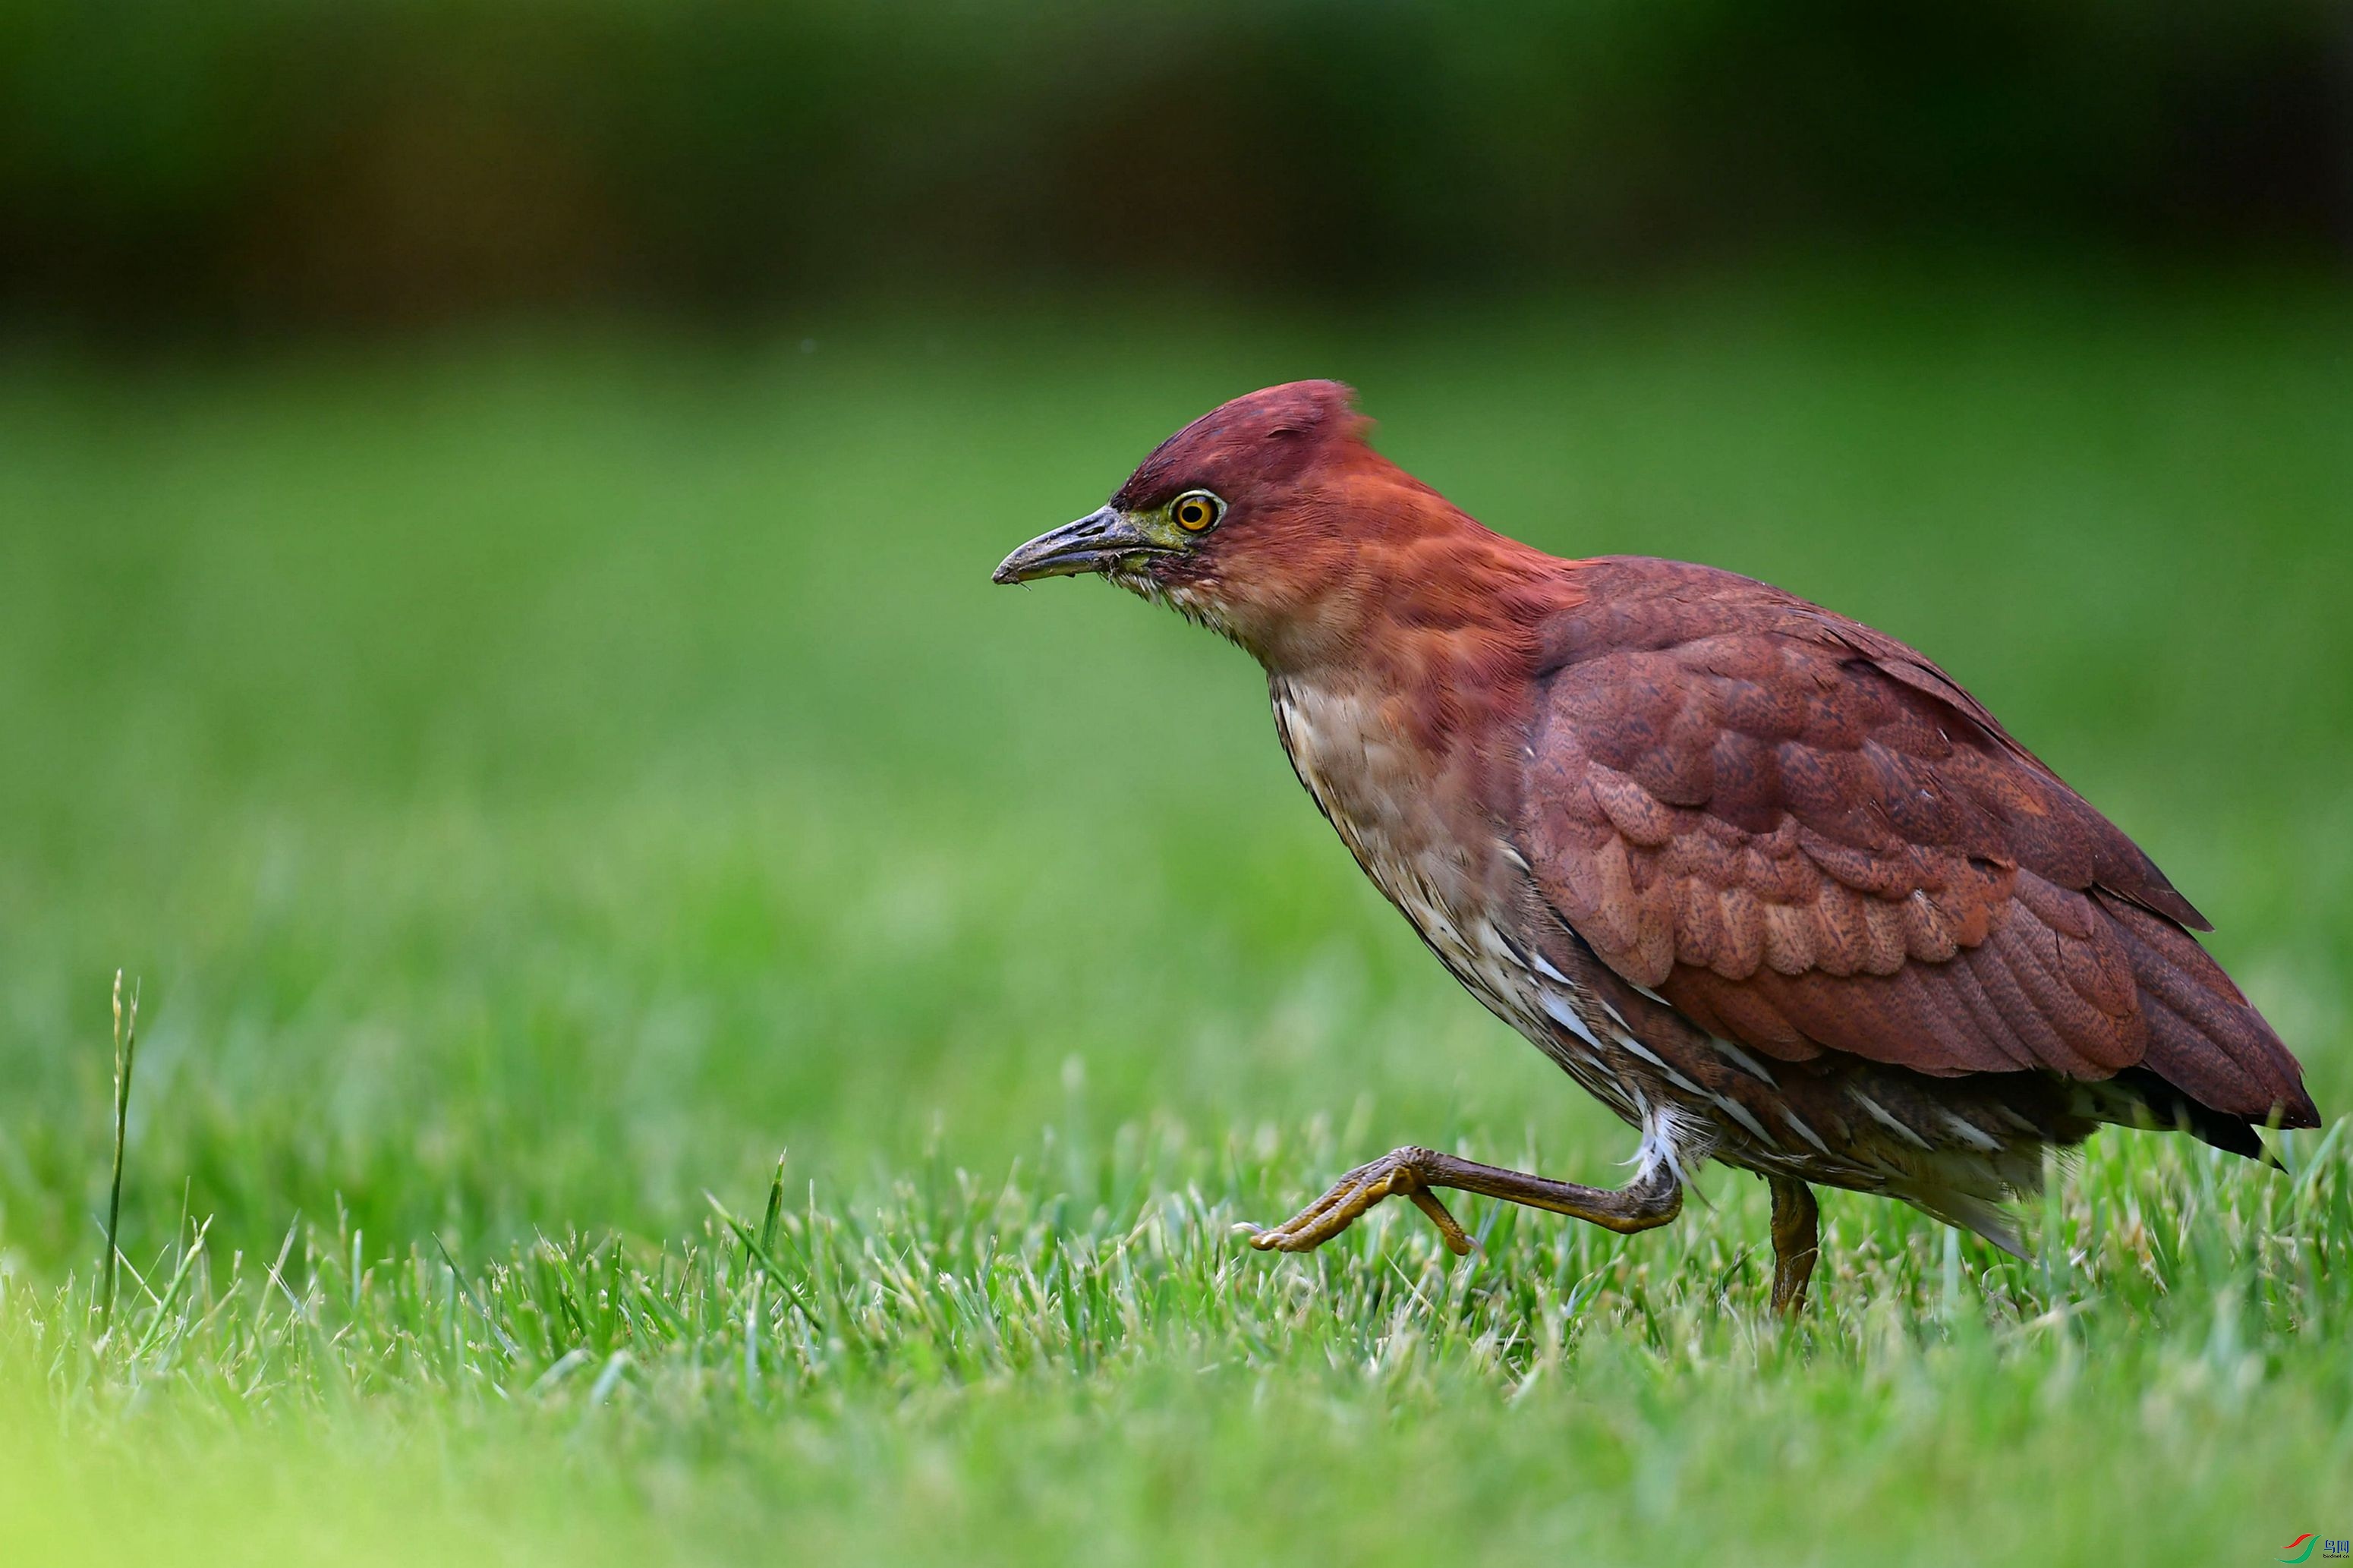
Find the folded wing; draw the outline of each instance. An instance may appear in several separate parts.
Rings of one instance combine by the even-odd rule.
[[[1891,638],[1762,584],[1706,567],[1609,559],[1585,564],[1586,602],[1549,625],[1517,837],[1549,902],[1609,965],[1712,1031],[1787,1061],[1836,1051],[1936,1075],[2042,1069],[2088,1081],[2142,1068],[2201,1107],[2233,1117],[2317,1124],[2294,1057],[2188,931],[2207,924],[2137,847],[2007,734],[1985,709],[1927,659]]]

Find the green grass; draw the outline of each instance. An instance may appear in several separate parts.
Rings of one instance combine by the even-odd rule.
[[[2212,945],[2300,1051],[2325,1112],[2353,1096],[2353,311],[2296,285],[2121,289],[2038,281],[1818,285],[1342,320],[1044,308],[1015,320],[847,316],[733,349],[617,331],[128,366],[26,353],[0,384],[0,1532],[31,1561],[98,1559],[930,1560],[2265,1561],[2299,1531],[2353,1532],[2353,1133],[2289,1138],[2286,1177],[2164,1137],[2107,1132],[2027,1221],[2042,1258],[2021,1265],[1892,1205],[1831,1194],[1816,1314],[1794,1333],[1767,1321],[1763,1190],[1720,1171],[1673,1228],[1630,1239],[1473,1203],[1484,1252],[1451,1264],[1409,1210],[1300,1261],[1240,1254],[1229,1225],[1274,1217],[1346,1163],[1419,1140],[1608,1182],[1630,1138],[1433,966],[1297,793],[1241,655],[1096,584],[992,589],[986,573],[1011,542],[1092,507],[1171,425],[1227,394],[1300,374],[1355,379],[1395,455],[1493,524],[1567,553],[1636,549],[1732,565],[1866,617],[1936,655],[2147,847],[2220,926]],[[112,1131],[106,986],[118,964],[145,981],[117,1332],[102,1342],[93,1302]],[[782,1195],[764,1264],[706,1206],[708,1189],[756,1233],[781,1149]]]

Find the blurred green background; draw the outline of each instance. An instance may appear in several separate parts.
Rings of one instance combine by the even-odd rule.
[[[1705,1178],[1712,1207],[1623,1246],[1544,1224],[1504,1232],[1489,1273],[1416,1254],[1401,1227],[1254,1272],[1215,1250],[1235,1214],[1406,1141],[1613,1183],[1626,1134],[1430,963],[1300,795],[1241,655],[1099,583],[1016,592],[987,575],[1014,543],[1092,508],[1169,430],[1222,398],[1281,379],[1356,384],[1384,449],[1493,526],[1565,554],[1637,551],[1706,561],[1778,582],[1926,649],[2133,835],[2218,924],[2212,945],[2305,1060],[2325,1117],[2353,1104],[2353,22],[2343,5],[1393,4],[923,5],[742,0],[214,0],[0,5],[0,1388],[36,1392],[11,1462],[68,1478],[18,1510],[72,1539],[106,1534],[116,1455],[141,1455],[165,1529],[200,1514],[214,1540],[315,1525],[332,1555],[381,1546],[375,1512],[305,1511],[404,1452],[387,1493],[456,1534],[517,1495],[616,1554],[615,1520],[718,1519],[739,1542],[960,1508],[1082,1546],[1115,1513],[1145,1561],[1172,1527],[1205,1562],[1271,1555],[1294,1508],[1391,1550],[1508,1516],[1518,1539],[1624,1559],[1710,1509],[1767,1532],[1768,1561],[1818,1560],[1813,1499],[1842,1497],[1849,1544],[1966,1557],[1954,1497],[1978,1496],[2026,1546],[2087,1558],[2265,1543],[2344,1474],[2342,1150],[2286,1183],[2113,1133],[2082,1183],[2062,1183],[2094,1268],[2000,1264],[1897,1215],[1841,1194],[1820,1340],[1759,1338],[1756,1184]],[[743,1208],[783,1150],[796,1202],[864,1259],[841,1289],[924,1329],[798,1369],[793,1318],[754,1284],[676,1341],[607,1322],[643,1392],[519,1355],[484,1392],[485,1336],[433,1239],[556,1299],[538,1237],[580,1234],[620,1278],[696,1244],[705,1187]],[[83,1310],[106,1190],[109,981],[119,965],[144,984],[125,1251],[142,1267],[212,1215],[202,1300],[170,1336],[109,1345]],[[1057,1268],[1118,1280],[1034,1365],[994,1338],[992,1297],[1053,1324]],[[255,1260],[298,1221],[311,1346]],[[1117,1249],[1162,1225],[1197,1271],[1172,1281]],[[768,1404],[729,1334],[776,1319]],[[1558,1454],[1620,1445],[1558,1510]],[[213,1446],[223,1426],[292,1410],[278,1436]],[[976,1198],[1002,1179],[1009,1271]],[[892,1272],[934,1259],[943,1310]],[[1428,1495],[1390,1487],[1385,1462],[1436,1475]]]
[[[2189,258],[2278,252],[2341,258],[2353,238],[2353,22],[2341,0],[2000,0],[1960,8],[1909,0],[1508,1],[1473,7],[1326,0],[16,0],[0,10],[0,300],[108,329],[198,321],[220,331],[608,305],[724,315],[881,283],[988,300],[1006,289],[1183,282],[1294,296],[1559,285],[1828,244],[2099,247]]]

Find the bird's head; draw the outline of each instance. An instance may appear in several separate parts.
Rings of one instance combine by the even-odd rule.
[[[995,582],[1008,584],[1093,572],[1218,630],[1271,663],[1286,645],[1316,636],[1362,571],[1362,548],[1386,521],[1443,501],[1371,451],[1350,388],[1325,380],[1274,386],[1235,399],[1200,417],[1161,444],[1098,510],[1017,548],[994,572]]]

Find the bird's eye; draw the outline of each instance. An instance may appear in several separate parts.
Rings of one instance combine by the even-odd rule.
[[[1224,510],[1224,501],[1208,491],[1193,491],[1181,496],[1171,504],[1170,514],[1178,526],[1189,532],[1198,533],[1207,531],[1219,520]]]

